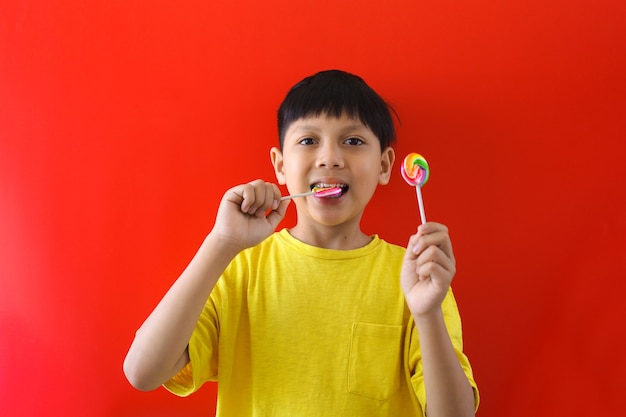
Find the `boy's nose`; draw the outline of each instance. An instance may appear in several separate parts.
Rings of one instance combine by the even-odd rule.
[[[329,144],[321,147],[317,159],[317,167],[336,168],[343,168],[344,164],[342,153],[338,146]]]

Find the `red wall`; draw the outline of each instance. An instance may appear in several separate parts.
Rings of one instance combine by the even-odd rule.
[[[180,399],[160,390],[146,394],[133,390],[124,379],[121,363],[137,328],[188,261],[211,226],[219,199],[225,188],[257,177],[273,179],[267,150],[276,143],[275,109],[293,82],[318,70],[337,67],[358,73],[393,104],[400,116],[398,155],[417,150],[428,158],[433,176],[423,191],[428,217],[450,225],[459,266],[454,286],[463,315],[466,345],[483,395],[479,416],[520,416],[619,415],[626,371],[623,330],[626,265],[626,184],[624,172],[626,121],[626,2],[518,0],[495,2],[339,1],[147,2],[0,1],[0,410],[9,416],[211,416],[216,388],[208,385],[189,399]],[[380,190],[365,220],[365,229],[402,245],[418,222],[414,193],[397,174],[390,185]],[[293,223],[293,212],[283,225]]]

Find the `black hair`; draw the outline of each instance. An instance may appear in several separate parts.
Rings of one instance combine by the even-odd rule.
[[[359,120],[371,130],[380,141],[381,151],[394,143],[396,139],[394,125],[391,113],[392,109],[361,77],[339,70],[328,70],[319,72],[300,81],[290,89],[278,110],[278,129],[280,146],[282,149],[286,132],[293,122],[299,119],[309,117],[315,117],[325,114],[332,117],[340,117],[344,114],[349,117]]]

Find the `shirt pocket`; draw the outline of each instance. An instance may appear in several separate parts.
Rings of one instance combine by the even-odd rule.
[[[348,392],[379,400],[386,400],[399,388],[401,373],[402,339],[402,326],[392,326],[358,322],[354,322],[352,328],[350,347],[348,378]]]

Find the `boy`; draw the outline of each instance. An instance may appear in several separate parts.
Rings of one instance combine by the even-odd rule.
[[[446,226],[431,222],[419,227],[405,249],[361,232],[360,219],[377,186],[389,181],[395,157],[391,144],[396,139],[389,107],[361,78],[341,71],[324,71],[302,80],[291,89],[279,109],[280,148],[272,148],[270,154],[278,182],[294,195],[321,186],[341,186],[342,194],[336,198],[301,197],[294,200],[298,215],[295,227],[274,232],[289,206],[276,185],[258,180],[229,189],[222,198],[215,224],[193,259],[137,333],[123,366],[131,385],[146,391],[162,386],[179,395],[189,395],[207,381],[218,381],[217,416],[424,416],[473,416],[479,399],[469,363],[462,351],[460,320],[450,286],[456,267]]]

